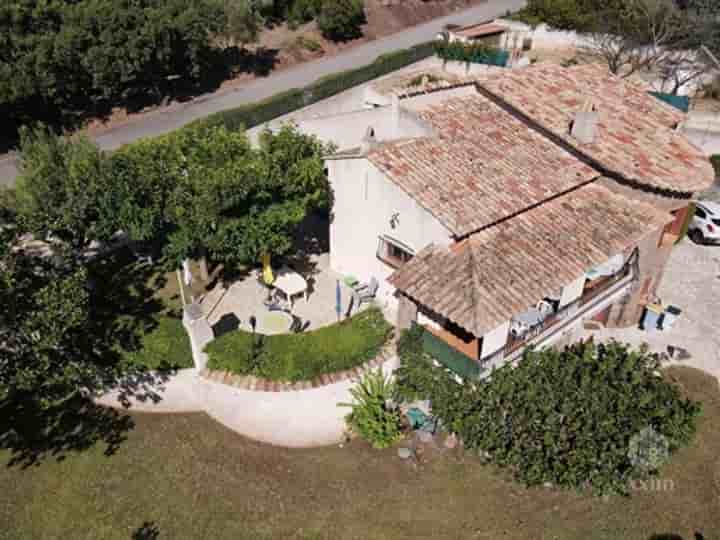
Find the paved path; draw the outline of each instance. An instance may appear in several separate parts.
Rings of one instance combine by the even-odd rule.
[[[381,54],[408,47],[431,39],[447,24],[468,24],[504,15],[507,10],[515,10],[525,6],[525,0],[487,0],[484,4],[460,11],[405,30],[395,34],[357,46],[337,55],[302,64],[276,73],[266,78],[258,79],[228,91],[205,95],[185,104],[179,104],[150,115],[143,119],[119,126],[94,138],[102,149],[112,150],[140,138],[159,135],[176,129],[194,120],[222,110],[257,101],[289,89],[307,85],[324,76],[354,68],[370,63]],[[13,185],[17,172],[14,159],[3,162],[0,158],[0,184]]]
[[[349,390],[355,383],[347,380],[314,389],[292,392],[264,392],[244,390],[205,379],[196,374],[194,369],[186,369],[162,381],[135,384],[134,397],[118,390],[110,392],[95,400],[100,404],[139,412],[162,413],[204,412],[222,424],[238,433],[262,442],[285,447],[310,447],[334,444],[343,440],[346,427],[344,417],[350,410],[337,404],[352,402]],[[390,358],[382,367],[387,375],[398,366],[398,358]]]
[[[682,347],[690,353],[691,358],[673,363],[701,369],[720,379],[720,246],[699,246],[686,238],[674,249],[657,293],[664,305],[675,305],[684,311],[671,330],[648,333],[638,328],[608,329],[597,331],[585,331],[585,337],[592,335],[601,340],[612,338],[635,345],[647,343],[653,352],[665,352],[669,345]]]

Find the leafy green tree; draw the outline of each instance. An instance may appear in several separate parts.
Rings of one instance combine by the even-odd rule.
[[[246,45],[257,41],[258,36],[263,23],[263,19],[261,15],[259,7],[255,1],[251,0],[220,0],[225,20],[225,26],[218,32],[218,36],[222,38],[226,47],[235,46],[242,48]]]
[[[0,317],[0,401],[30,401],[43,409],[54,407],[79,393],[82,387],[98,377],[97,365],[88,359],[84,335],[88,324],[89,300],[84,269],[67,264],[60,264],[48,257],[42,258],[34,257],[14,248],[18,240],[10,230],[0,229],[0,300],[3,306]]]
[[[188,84],[198,84],[216,65],[217,56],[211,38],[224,27],[225,17],[216,0],[79,0],[70,2],[65,0],[14,0],[0,4],[0,114],[9,121],[1,127],[8,138],[19,125],[39,120],[62,125],[80,123],[87,113],[106,110],[120,100],[153,96],[157,99],[171,88],[177,78]]]
[[[652,472],[633,460],[632,443],[650,429],[671,453],[689,443],[695,431],[700,405],[682,397],[678,388],[658,375],[659,362],[644,349],[632,350],[626,345],[614,342],[599,344],[584,342],[562,349],[527,350],[517,366],[507,365],[493,371],[488,379],[459,382],[446,369],[434,366],[422,349],[422,327],[404,335],[399,346],[401,367],[397,374],[400,392],[405,398],[430,398],[433,410],[449,428],[460,435],[466,447],[482,451],[493,463],[510,468],[520,480],[531,486],[548,482],[565,487],[590,488],[598,492],[626,492],[631,481]]]
[[[362,36],[362,26],[366,21],[363,0],[323,0],[319,15],[317,20],[319,28],[325,37],[334,41],[345,41],[357,38]]]
[[[103,218],[98,202],[108,183],[108,168],[106,158],[98,148],[85,137],[69,138],[55,135],[43,128],[21,130],[20,173],[17,185],[17,206],[18,218],[24,229],[33,232],[38,238],[59,241],[68,247],[77,257],[94,240],[108,239],[115,231],[109,229]]]

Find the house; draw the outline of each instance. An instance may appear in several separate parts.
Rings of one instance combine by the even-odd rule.
[[[522,55],[532,49],[531,27],[508,20],[497,19],[465,26],[447,25],[445,30],[437,35],[437,39],[446,41],[450,43],[461,43],[468,46],[482,46],[509,53],[509,65],[527,65],[530,61]]]
[[[301,129],[332,141],[333,131],[344,130],[340,151],[326,160],[335,203],[330,231],[330,265],[336,271],[365,281],[375,276],[381,283],[377,299],[396,314],[399,327],[421,324],[428,330],[429,346],[445,349],[462,371],[477,373],[516,358],[527,344],[546,345],[565,338],[587,318],[612,326],[637,324],[645,304],[652,301],[666,262],[686,220],[689,198],[712,184],[715,174],[706,157],[678,131],[684,114],[652,96],[642,82],[617,78],[598,65],[573,66],[539,65],[472,82],[465,81],[401,99],[395,97],[390,105],[300,124]]]

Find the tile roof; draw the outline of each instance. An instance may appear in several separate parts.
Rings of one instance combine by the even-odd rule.
[[[501,24],[489,23],[483,23],[479,24],[473,25],[451,30],[451,33],[457,35],[469,38],[473,38],[480,37],[502,33],[506,31],[507,27]]]
[[[666,190],[690,192],[706,189],[714,181],[714,174],[706,156],[674,128],[686,118],[683,113],[647,93],[649,88],[640,80],[616,78],[601,64],[588,64],[567,68],[552,64],[538,64],[525,69],[508,70],[505,75],[480,82],[479,85],[599,163],[606,169],[638,183]],[[582,144],[568,133],[575,114],[589,98],[599,113],[598,133],[593,143]]]
[[[419,113],[440,135],[436,138],[418,138],[382,144],[368,154],[368,159],[457,236],[463,236],[535,205],[547,199],[591,180],[600,174],[480,94],[474,93],[468,96],[453,98],[423,109]]]
[[[644,203],[629,200],[593,183],[556,198],[508,220],[474,234],[450,247],[428,246],[391,276],[389,282],[410,297],[480,337],[580,276],[586,271],[634,245],[648,231],[668,223],[673,217]]]

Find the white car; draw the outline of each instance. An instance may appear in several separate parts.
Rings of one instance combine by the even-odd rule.
[[[688,227],[688,234],[693,241],[700,244],[709,243],[720,244],[720,204],[713,202],[706,201],[696,202],[695,213]]]

